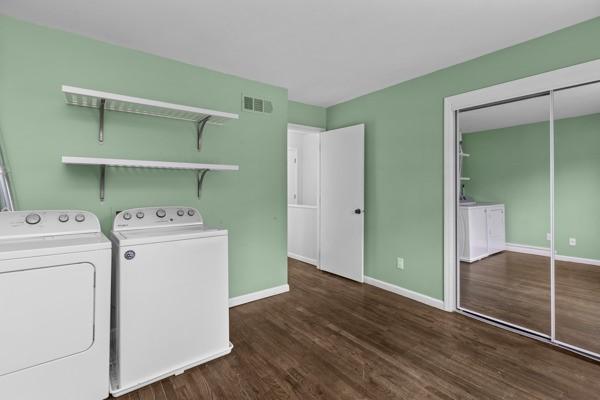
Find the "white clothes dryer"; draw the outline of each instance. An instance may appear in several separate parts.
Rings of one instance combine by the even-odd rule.
[[[34,400],[99,400],[109,396],[109,361],[111,242],[102,235],[97,217],[86,211],[19,211],[0,213],[0,398],[5,399]]]

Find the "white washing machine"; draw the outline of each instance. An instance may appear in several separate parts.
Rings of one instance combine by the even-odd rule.
[[[154,207],[125,210],[115,217],[111,239],[113,243],[113,300],[111,364],[111,394],[118,396],[205,362],[230,353],[232,347],[229,341],[228,298],[228,231],[221,229],[211,229],[204,226],[202,217],[196,209],[179,207]]]
[[[24,400],[99,400],[109,396],[109,361],[111,242],[101,234],[99,221],[95,215],[84,211],[19,211],[0,213],[0,398]]]

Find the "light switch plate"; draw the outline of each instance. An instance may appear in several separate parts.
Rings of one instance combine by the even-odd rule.
[[[569,238],[569,245],[572,246],[576,246],[576,238]]]

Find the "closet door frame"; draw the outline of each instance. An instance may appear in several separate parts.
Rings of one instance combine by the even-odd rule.
[[[457,132],[458,110],[484,105],[491,105],[512,100],[517,100],[549,93],[550,139],[550,207],[551,241],[550,245],[551,257],[551,335],[549,342],[594,357],[598,355],[577,347],[555,340],[555,293],[554,186],[554,91],[600,81],[600,59],[520,79],[453,96],[444,99],[444,310],[451,312],[459,312],[457,298],[459,281],[457,277],[458,266],[457,235],[457,222],[459,198],[459,183],[457,174],[459,162]],[[500,327],[543,340],[548,341],[546,338],[498,323]]]

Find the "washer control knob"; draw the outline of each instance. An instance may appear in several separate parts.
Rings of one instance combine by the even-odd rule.
[[[185,213],[183,209],[178,209],[177,211],[177,215],[181,217],[182,215],[183,217]]]
[[[158,209],[156,212],[156,216],[160,218],[164,218],[166,215],[166,213],[164,209]]]
[[[40,222],[41,220],[41,218],[39,214],[35,213],[32,213],[27,215],[25,220],[27,224],[34,225]]]
[[[125,212],[123,215],[123,217],[125,220],[129,220],[133,217],[132,216],[129,212]]]
[[[190,216],[194,216],[195,214],[195,210],[191,209],[188,209],[187,214]]]
[[[68,214],[60,214],[58,218],[59,221],[63,223],[67,222],[69,219],[69,218]]]
[[[144,217],[144,213],[142,211],[138,211],[136,214],[136,216],[138,219],[142,219]]]
[[[85,215],[83,214],[77,214],[75,217],[75,221],[77,222],[81,222],[85,221]]]

